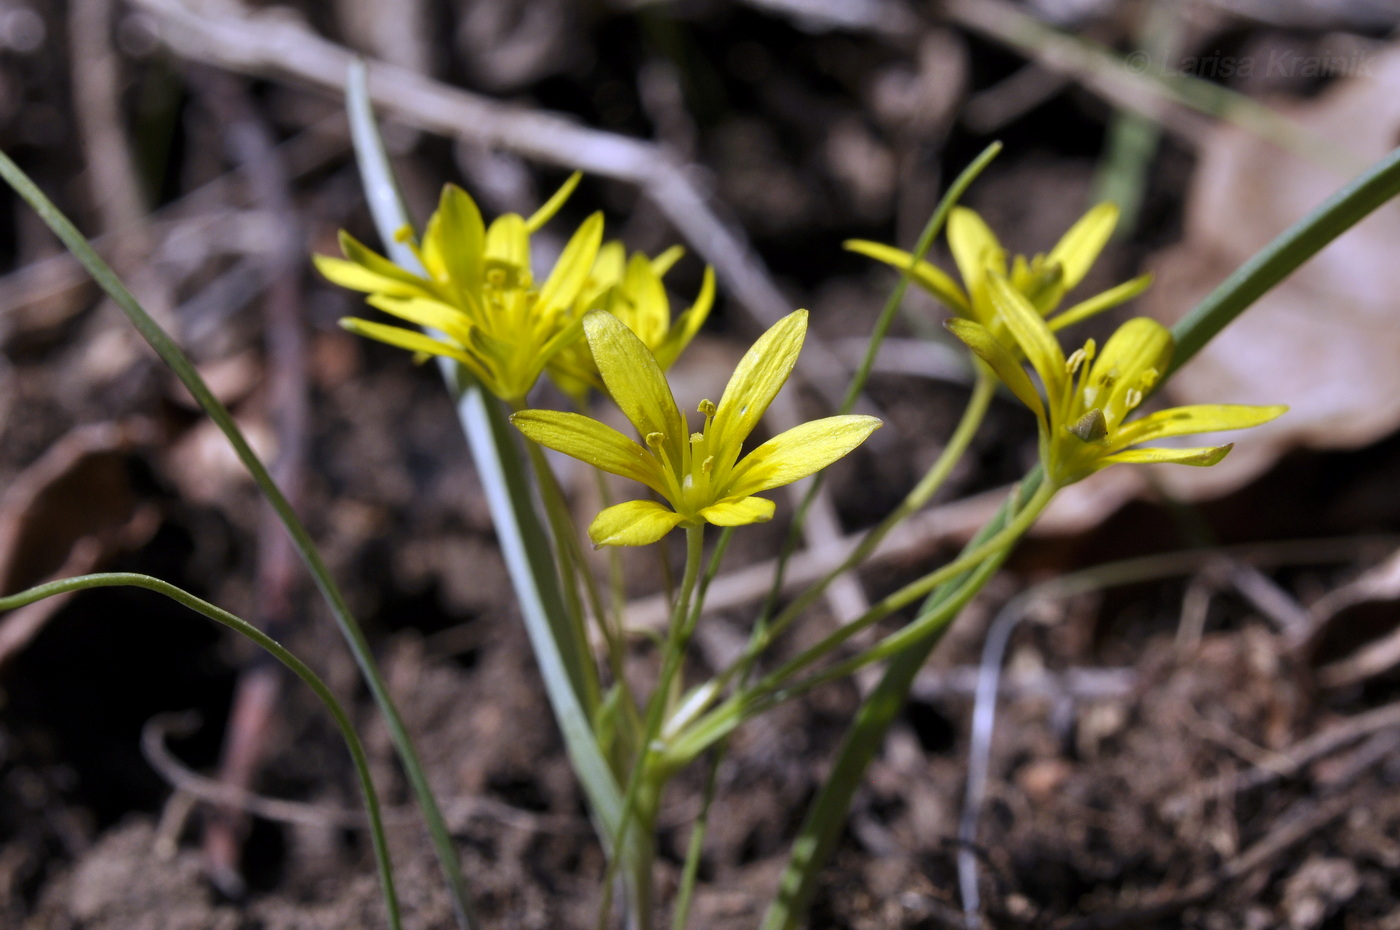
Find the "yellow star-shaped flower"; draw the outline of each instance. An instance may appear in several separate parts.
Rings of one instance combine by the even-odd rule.
[[[948,243],[962,279],[962,287],[938,267],[922,259],[915,263],[913,254],[869,240],[848,240],[846,248],[892,266],[942,302],[959,317],[980,323],[1000,339],[1007,337],[992,298],[990,282],[995,276],[1005,278],[1049,323],[1051,330],[1058,330],[1130,300],[1151,285],[1151,275],[1137,277],[1056,313],[1065,296],[1083,280],[1106,244],[1118,220],[1118,208],[1107,201],[1092,208],[1066,232],[1049,253],[1028,257],[1016,255],[1008,268],[1007,253],[990,227],[971,209],[956,206],[950,213],[947,228]]]
[[[743,444],[791,373],[805,336],[808,314],[800,309],[778,322],[757,340],[739,363],[718,404],[703,400],[698,408],[704,419],[702,430],[691,433],[654,356],[630,328],[611,314],[593,310],[582,321],[589,346],[608,391],[642,438],[642,444],[587,416],[565,412],[525,409],[511,420],[529,439],[610,472],[642,483],[664,498],[670,508],[651,500],[633,500],[604,509],[592,522],[588,533],[595,546],[651,544],[682,523],[733,526],[766,521],[772,517],[775,503],[756,494],[809,476],[852,451],[882,424],[877,418],[859,415],[832,416],[794,427],[741,456]]]
[[[961,319],[949,320],[947,327],[985,361],[1013,393],[1034,412],[1039,421],[1041,457],[1049,482],[1062,487],[1112,464],[1165,462],[1201,466],[1215,465],[1232,446],[1185,448],[1130,448],[1145,442],[1187,434],[1246,428],[1266,423],[1288,410],[1283,406],[1199,405],[1159,410],[1129,423],[1124,420],[1139,405],[1168,366],[1175,345],[1169,331],[1154,320],[1136,317],[1121,326],[1098,353],[1092,339],[1066,359],[1050,327],[1027,298],[1002,277],[991,276],[988,291],[1015,344],[1007,346],[980,323]],[[1044,389],[1043,399],[1019,361],[1021,354],[1030,362]]]
[[[577,183],[577,174],[529,220],[513,213],[499,216],[487,228],[474,201],[460,188],[448,184],[419,244],[411,244],[426,274],[420,275],[402,268],[343,233],[339,240],[346,259],[315,255],[316,267],[333,283],[369,294],[367,302],[390,315],[429,330],[425,332],[354,318],[340,321],[350,331],[419,353],[451,357],[466,367],[489,391],[510,402],[524,398],[555,353],[579,338],[578,320],[572,310],[593,266],[601,244],[603,223],[600,213],[589,217],[570,239],[548,277],[538,284],[531,269],[530,238],[559,208]]]

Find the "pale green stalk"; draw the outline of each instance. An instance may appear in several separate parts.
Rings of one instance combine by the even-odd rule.
[[[140,305],[108,265],[94,251],[81,234],[9,157],[0,151],[0,174],[48,225],[182,383],[224,435],[285,528],[328,605],[381,712],[425,820],[449,884],[458,924],[465,929],[475,925],[471,900],[452,841],[404,722],[380,675],[367,640],[298,516],[237,426],[226,407],[213,394],[181,349]]]
[[[619,829],[613,835],[613,849],[619,850],[634,843],[640,848],[650,849],[654,844],[654,813],[664,777],[654,779],[651,764],[653,745],[660,733],[675,682],[682,669],[685,650],[692,630],[692,602],[703,563],[704,524],[686,524],[687,551],[683,579],[674,604],[664,647],[658,680],[648,703],[642,741],[628,779]],[[629,918],[639,930],[647,930],[651,924],[651,857],[637,857],[627,884],[629,895]],[[607,885],[611,886],[619,858],[614,856],[609,865]],[[604,911],[600,916],[600,928],[607,915]]]
[[[278,660],[310,688],[329,711],[350,752],[365,802],[375,858],[391,930],[401,930],[401,920],[391,861],[384,832],[380,805],[365,752],[348,714],[325,683],[303,662],[279,643],[248,622],[167,582],[147,575],[134,573],[99,573],[52,581],[0,599],[0,613],[15,609],[49,597],[99,587],[127,586],[144,588],[167,597],[248,639]]]
[[[822,868],[844,828],[850,804],[868,766],[882,744],[889,727],[903,709],[913,680],[949,625],[943,624],[930,631],[924,638],[893,658],[875,689],[864,699],[839,749],[824,784],[812,802],[790,852],[789,861],[779,881],[778,893],[766,914],[759,930],[796,930],[807,913]],[[976,589],[1000,567],[1009,552],[1008,548],[981,565],[976,572],[982,579],[966,577],[949,581],[932,593],[921,609],[920,616],[933,613],[960,596],[964,582],[971,581]],[[1041,478],[1038,468],[1022,483],[1018,499],[1008,501],[967,546],[971,551],[999,532],[1040,488]]]
[[[938,203],[921,233],[913,251],[909,267],[910,272],[925,258],[952,209],[970,185],[1001,151],[1001,142],[992,142],[958,176]],[[902,304],[910,280],[908,275],[901,274],[890,294],[873,329],[861,361],[854,373],[838,413],[849,413],[864,390],[881,346]],[[801,537],[806,518],[824,482],[824,472],[819,472],[813,478],[792,520],[779,553],[768,595],[759,613],[754,632],[755,637],[762,635],[768,620],[774,613],[781,595],[787,565]]]
[[[518,437],[508,423],[501,403],[488,395],[456,366],[446,363],[444,373],[481,479],[530,642],[571,762],[597,818],[600,836],[613,836],[622,818],[622,794],[592,728],[596,706],[586,705],[592,658],[585,643],[577,639],[577,626],[565,614],[556,571],[550,556],[548,538],[539,521],[525,476],[528,470],[519,452]],[[417,267],[412,251],[394,238],[397,231],[410,223],[373,116],[362,62],[351,66],[347,87],[347,107],[358,164],[376,226],[392,259],[407,269]]]
[[[753,708],[778,691],[785,691],[784,700],[797,694],[784,686],[798,673],[829,654],[853,636],[939,586],[948,583],[990,561],[1001,562],[1052,499],[1055,489],[1045,483],[1005,526],[959,558],[881,600],[860,617],[843,626],[751,686],[737,692],[670,743],[667,763],[673,766],[683,764],[757,712]],[[925,608],[915,620],[862,653],[797,686],[804,691],[900,652],[952,617]],[[977,592],[973,587],[957,606]]]
[[[791,602],[768,626],[755,651],[761,651],[822,595],[832,582],[843,573],[861,564],[888,534],[912,514],[923,508],[940,488],[965,453],[983,420],[998,383],[995,377],[983,365],[978,365],[978,378],[971,397],[957,427],[937,459],[920,481],[901,503],[874,528],[868,532],[847,558]]]

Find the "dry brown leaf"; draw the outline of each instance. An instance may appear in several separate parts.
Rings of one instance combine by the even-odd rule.
[[[1400,420],[1400,205],[1387,204],[1310,261],[1226,329],[1174,377],[1164,392],[1173,403],[1289,404],[1290,413],[1271,424],[1232,438],[1241,440],[1225,463],[1210,469],[1160,469],[1160,480],[1172,491],[1192,500],[1217,496],[1246,483],[1291,448],[1355,448],[1389,434]],[[1144,311],[1168,323],[1175,322],[1228,274],[1329,196],[1347,179],[1223,123],[1200,150],[1200,162],[1188,196],[1185,240],[1155,261],[1159,284],[1147,297]],[[1316,98],[1276,108],[1316,135],[1335,140],[1339,148],[1369,162],[1388,154],[1400,132],[1400,49],[1371,55],[1357,75],[1338,80]]]

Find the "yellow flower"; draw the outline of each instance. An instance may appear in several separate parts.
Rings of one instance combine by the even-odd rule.
[[[1217,464],[1232,446],[1185,448],[1129,448],[1144,442],[1193,433],[1240,429],[1264,424],[1286,411],[1285,406],[1201,405],[1164,409],[1125,424],[1125,418],[1139,405],[1168,366],[1175,345],[1169,331],[1154,320],[1138,317],[1123,324],[1107,341],[1099,354],[1092,339],[1066,359],[1051,329],[1029,301],[1000,276],[990,278],[989,293],[1018,348],[1038,375],[1046,396],[1042,399],[1015,352],[979,323],[955,318],[946,324],[950,330],[991,367],[1011,391],[1036,414],[1039,421],[1041,458],[1049,481],[1063,487],[1111,464],[1166,462],[1202,466]]]
[[[948,242],[964,285],[960,286],[951,277],[927,261],[919,260],[910,271],[913,254],[872,241],[850,240],[845,247],[894,267],[942,302],[958,316],[981,324],[1004,342],[1008,335],[993,301],[989,282],[995,277],[1007,278],[1055,331],[1133,299],[1151,284],[1151,275],[1140,276],[1055,313],[1066,294],[1081,282],[1110,238],[1118,218],[1118,207],[1106,202],[1095,206],[1070,228],[1049,253],[1030,257],[1016,255],[1008,268],[1007,253],[989,226],[971,209],[956,207],[950,213],[947,229]]]
[[[691,433],[655,358],[638,336],[617,318],[603,311],[588,312],[582,324],[605,386],[644,441],[644,445],[587,416],[565,412],[526,409],[511,420],[528,438],[609,472],[641,482],[666,500],[671,508],[650,500],[633,500],[604,509],[593,521],[588,532],[595,546],[653,544],[681,523],[734,526],[770,520],[774,511],[773,501],[753,495],[809,476],[850,452],[882,424],[876,417],[856,415],[833,416],[794,427],[740,457],[742,446],[792,371],[805,336],[808,314],[800,309],[781,320],[758,339],[739,363],[718,404],[703,400],[698,407],[704,419],[701,431]]]
[[[475,203],[462,189],[448,184],[419,244],[410,243],[426,274],[417,275],[378,255],[342,231],[340,240],[345,259],[315,255],[316,267],[333,283],[369,294],[368,304],[429,331],[425,332],[353,318],[340,321],[350,331],[422,354],[447,356],[463,364],[492,394],[516,402],[527,394],[552,356],[580,336],[573,308],[600,248],[603,222],[600,213],[587,218],[569,241],[547,279],[539,285],[531,270],[530,235],[551,218],[578,183],[576,174],[530,219],[507,213],[486,226]]]
[[[685,252],[676,246],[651,259],[638,252],[628,258],[621,242],[612,241],[602,245],[589,277],[574,304],[573,313],[579,319],[591,309],[603,309],[622,320],[652,352],[661,368],[667,370],[690,342],[707,317],[715,295],[714,274],[706,267],[700,291],[693,305],[672,321],[670,303],[662,278]],[[580,339],[567,346],[554,356],[548,367],[549,376],[581,407],[585,405],[588,389],[606,390],[586,340]]]

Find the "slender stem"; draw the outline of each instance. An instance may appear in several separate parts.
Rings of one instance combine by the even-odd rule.
[[[572,627],[572,640],[583,652],[575,659],[585,672],[583,694],[585,706],[597,706],[600,692],[596,667],[590,654],[582,604],[579,599],[580,586],[588,600],[589,607],[601,627],[606,627],[606,612],[591,571],[582,554],[578,533],[566,500],[551,467],[537,443],[525,441],[537,485],[540,489],[555,546],[556,558],[563,580],[563,586],[566,599],[566,616]]]
[[[648,785],[650,775],[665,775],[651,770],[651,759],[673,688],[682,667],[684,654],[691,630],[692,598],[700,575],[703,558],[704,524],[688,524],[686,528],[687,554],[682,582],[674,605],[663,651],[661,670],[654,690],[648,702],[642,741],[627,783],[623,804],[622,820],[613,839],[613,852],[606,881],[611,885],[619,859],[630,858],[631,874],[627,885],[629,893],[629,917],[640,928],[650,927],[652,857],[633,857],[625,851],[635,845],[629,841],[629,833],[636,832],[635,848],[643,849],[650,840],[659,785]]]
[[[51,596],[99,587],[126,586],[143,588],[165,596],[247,638],[273,656],[306,684],[319,698],[332,716],[349,750],[365,801],[377,867],[392,930],[400,930],[401,922],[392,866],[383,827],[380,806],[366,755],[350,718],[329,687],[303,662],[279,643],[248,622],[165,581],[146,575],[134,573],[98,573],[50,582],[0,599],[0,613],[15,609]]]
[[[991,399],[995,393],[997,380],[984,366],[978,365],[978,378],[968,404],[956,429],[937,459],[917,485],[896,508],[865,536],[847,558],[794,600],[772,621],[758,647],[759,651],[779,635],[819,597],[838,576],[863,562],[892,530],[927,503],[940,488],[965,453],[985,417]]]
[[[816,798],[809,805],[804,821],[793,843],[787,865],[779,881],[778,893],[765,916],[760,930],[794,930],[801,923],[818,883],[820,871],[843,829],[852,798],[891,725],[903,707],[913,680],[946,629],[946,625],[931,630],[921,641],[893,658],[875,689],[863,701],[834,758],[833,765]],[[1008,500],[967,546],[973,549],[1001,529],[1039,487],[1043,476],[1038,468],[1032,470],[1022,484],[1019,495]],[[962,579],[939,587],[925,602],[920,613],[929,613],[959,595]],[[1009,550],[1002,552],[982,568],[990,573],[996,570]]]
[[[609,597],[606,602],[609,609],[607,616],[598,618],[605,635],[609,654],[609,666],[615,681],[627,687],[623,668],[625,657],[626,641],[623,620],[625,615],[626,593],[620,547],[607,547]],[[596,482],[600,503],[603,509],[612,505],[613,500],[606,473],[599,469],[592,469]]]
[[[917,240],[909,265],[910,272],[924,259],[951,211],[967,188],[1003,148],[1000,142],[993,142],[959,174],[937,205]],[[860,364],[855,371],[838,413],[849,413],[866,386],[880,347],[900,308],[911,278],[902,273],[892,290],[877,320]],[[809,512],[824,482],[824,472],[819,472],[814,478],[795,513],[778,555],[772,583],[755,627],[756,632],[762,630],[776,609],[780,598],[788,562],[795,551]]]
[[[109,266],[96,253],[82,235],[9,157],[0,151],[0,175],[32,207],[119,308],[219,428],[286,529],[328,606],[379,708],[421,810],[452,895],[456,920],[463,929],[475,926],[474,911],[456,849],[405,724],[379,672],[365,636],[299,517],[248,443],[225,406],[215,397],[179,346],[140,305]]]
[[[1056,488],[1047,483],[1039,485],[1033,497],[1008,524],[952,562],[887,597],[850,624],[845,625],[749,687],[739,691],[687,729],[668,749],[667,765],[682,765],[739,724],[772,704],[897,653],[928,635],[930,631],[952,617],[927,606],[916,620],[864,652],[794,686],[791,695],[787,684],[794,676],[873,623],[885,617],[938,586],[974,569],[974,579],[980,579],[976,587],[961,586],[952,598],[938,603],[954,603],[953,613],[964,604],[963,591],[969,599],[985,579],[980,570],[990,563],[1000,565],[1014,544],[1034,522],[1052,498]],[[768,703],[769,697],[781,691],[784,695]]]
[[[692,827],[672,918],[672,930],[686,930],[709,821],[709,815],[717,788],[718,772],[723,756],[722,747],[712,753],[704,787],[700,814]]]

